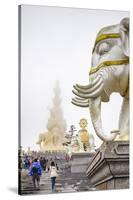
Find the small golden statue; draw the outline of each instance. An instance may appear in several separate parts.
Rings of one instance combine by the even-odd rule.
[[[87,151],[88,152],[95,152],[94,136],[90,133],[88,132],[86,128],[88,124],[87,120],[84,118],[82,118],[79,123],[79,124],[81,128],[79,131],[79,137],[80,151],[83,152]]]
[[[81,149],[81,151],[88,151],[89,145],[90,147],[89,140],[89,134],[86,128],[88,123],[86,119],[84,118],[82,118],[79,123],[79,124],[81,128],[79,131],[79,137]]]

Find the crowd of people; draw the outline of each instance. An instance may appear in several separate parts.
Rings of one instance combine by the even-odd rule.
[[[19,172],[21,177],[21,173],[22,169],[27,170],[28,170],[28,175],[32,177],[32,179],[34,190],[39,190],[40,188],[40,179],[42,175],[42,172],[47,173],[49,172],[49,175],[51,179],[51,189],[53,193],[55,190],[56,177],[58,176],[59,168],[59,167],[56,162],[58,161],[56,160],[63,160],[61,159],[68,161],[69,159],[70,158],[66,154],[61,157],[54,155],[54,157],[49,157],[49,158],[44,156],[34,157],[30,155],[30,156],[26,154],[22,156],[19,156]]]

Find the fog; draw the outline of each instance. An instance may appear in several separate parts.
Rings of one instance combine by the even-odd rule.
[[[71,104],[71,99],[73,96],[72,92],[73,84],[77,83],[82,84],[87,84],[89,79],[88,74],[91,61],[91,54],[97,32],[103,27],[106,26],[119,23],[121,19],[128,16],[129,12],[81,9],[67,8],[22,5],[21,10],[21,145],[25,148],[30,147],[37,150],[40,148],[36,143],[38,139],[39,134],[46,131],[47,122],[49,117],[49,110],[52,106],[53,90],[55,86],[55,81],[59,80],[61,92],[63,115],[67,125],[67,131],[69,131],[70,125],[74,124],[79,131],[79,122],[81,118],[86,118],[88,121],[88,131],[94,135],[95,139],[95,143],[97,147],[102,143],[96,135],[92,125],[89,113],[89,108],[80,108]],[[102,103],[102,111],[103,127],[106,134],[110,134],[110,131],[118,128],[118,122],[119,114],[122,98],[117,94],[112,94],[110,103]]]

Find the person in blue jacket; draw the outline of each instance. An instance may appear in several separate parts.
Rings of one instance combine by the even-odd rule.
[[[42,169],[40,163],[37,159],[35,159],[30,168],[30,173],[29,173],[31,177],[32,175],[32,179],[34,188],[35,191],[36,189],[39,190],[40,188],[40,178],[42,174]],[[37,185],[36,187],[36,183],[37,181]]]

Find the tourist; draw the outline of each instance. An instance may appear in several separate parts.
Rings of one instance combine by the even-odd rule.
[[[25,169],[29,169],[30,165],[30,162],[27,156],[26,155],[26,159],[24,161],[25,165]]]
[[[47,157],[46,160],[46,164],[45,171],[48,172],[48,164],[49,162]]]
[[[47,158],[46,170],[46,172],[49,172],[50,168],[50,162],[52,162],[51,158],[49,161]]]
[[[32,164],[33,158],[32,157],[29,159],[30,167]]]
[[[32,164],[31,168],[30,169],[30,176],[32,176],[32,178],[34,189],[35,191],[36,189],[39,190],[40,188],[40,177],[42,174],[42,169],[40,163],[36,158]],[[37,185],[36,187],[36,183],[37,181]]]
[[[46,160],[44,156],[43,160],[44,166],[43,165],[44,168],[44,172],[46,169]]]
[[[43,170],[44,168],[44,161],[42,157],[40,159],[40,164],[42,168]]]
[[[54,161],[51,162],[50,170],[50,174],[52,187],[52,192],[55,192],[55,186],[56,178],[58,175],[56,166]]]
[[[59,168],[57,164],[56,165],[57,172],[59,169]]]

